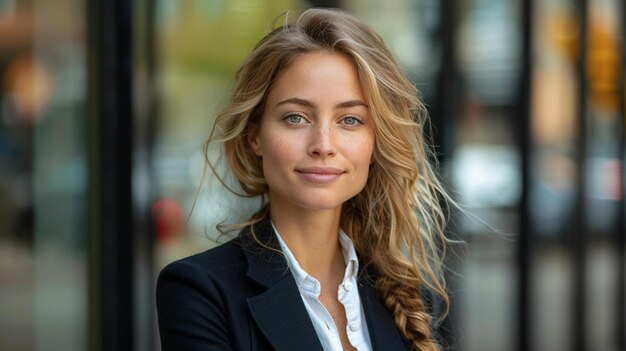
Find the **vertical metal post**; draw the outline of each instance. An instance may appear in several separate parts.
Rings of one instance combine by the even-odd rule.
[[[133,243],[131,177],[132,143],[132,0],[87,0],[88,59],[88,90],[89,180],[90,198],[89,219],[90,227],[89,278],[90,329],[89,350],[133,350],[133,306],[132,301]]]
[[[439,26],[437,32],[441,53],[441,60],[437,77],[435,98],[431,106],[430,113],[433,135],[427,135],[436,147],[437,155],[437,161],[442,165],[451,158],[453,150],[453,142],[456,131],[458,111],[460,104],[460,92],[462,88],[459,83],[455,45],[457,27],[455,15],[458,11],[459,2],[454,0],[439,1]],[[450,294],[450,313],[439,328],[440,338],[444,345],[457,345],[459,336],[455,327],[457,322],[455,296]],[[447,279],[450,291],[459,290],[454,288],[456,284],[453,279]],[[449,264],[454,265],[456,261]]]
[[[518,133],[517,138],[520,154],[522,178],[522,189],[519,207],[519,214],[520,218],[518,231],[517,260],[519,277],[518,282],[517,336],[517,350],[526,351],[531,349],[532,334],[530,327],[532,318],[531,311],[532,303],[531,299],[530,266],[533,244],[533,234],[529,212],[529,191],[531,140],[530,123],[532,62],[533,0],[521,0],[520,5],[521,12],[522,46],[521,75],[519,85],[518,116],[516,116]]]
[[[456,118],[460,103],[459,98],[461,88],[459,84],[458,74],[455,51],[456,31],[455,15],[458,11],[458,2],[454,0],[440,2],[440,22],[438,31],[441,48],[441,59],[440,70],[438,73],[437,84],[436,99],[431,112],[431,119],[434,129],[433,142],[438,148],[438,161],[444,163],[444,157],[449,159],[452,151],[452,142],[455,132]]]
[[[576,211],[571,232],[571,252],[573,263],[573,294],[572,343],[574,350],[582,351],[586,349],[587,338],[586,331],[586,268],[586,248],[588,227],[586,218],[587,214],[587,180],[586,171],[588,143],[587,132],[588,127],[587,80],[586,67],[587,63],[588,31],[587,15],[588,5],[587,0],[576,0],[576,7],[578,11],[579,27],[578,40],[579,46],[577,67],[578,75],[578,128],[576,157],[577,161],[576,196]]]
[[[135,276],[133,284],[134,308],[134,351],[148,351],[158,349],[155,335],[156,331],[155,290],[155,271],[154,259],[155,231],[151,208],[159,192],[155,189],[153,161],[153,149],[158,123],[158,110],[157,87],[155,76],[157,61],[155,46],[156,28],[156,0],[138,0],[133,2],[135,39],[133,57],[135,64],[133,87],[135,91],[134,98],[133,168],[135,171],[132,178],[144,191],[135,191],[133,195],[134,211],[133,215],[134,237],[133,269]]]

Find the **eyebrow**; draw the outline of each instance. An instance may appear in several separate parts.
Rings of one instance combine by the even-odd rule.
[[[281,105],[290,103],[299,105],[312,108],[316,108],[316,104],[311,101],[302,98],[292,97],[294,98],[289,98],[282,101],[276,104],[277,107]],[[368,105],[364,102],[360,100],[349,100],[340,103],[335,106],[337,108],[347,108],[360,106],[368,108]]]

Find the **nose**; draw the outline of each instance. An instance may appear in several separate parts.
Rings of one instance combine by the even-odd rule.
[[[335,155],[336,151],[335,138],[334,133],[331,126],[326,123],[322,123],[312,128],[311,132],[309,148],[309,155],[313,157],[326,157]]]

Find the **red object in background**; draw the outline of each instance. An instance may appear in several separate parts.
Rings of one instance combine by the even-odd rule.
[[[184,235],[185,219],[183,210],[179,203],[172,199],[167,198],[155,201],[152,206],[152,215],[155,222],[155,232],[158,244],[161,245],[165,245],[174,242]]]

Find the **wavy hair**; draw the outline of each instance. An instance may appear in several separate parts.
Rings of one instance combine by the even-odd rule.
[[[343,54],[353,60],[372,116],[376,143],[368,180],[363,190],[342,206],[340,226],[351,238],[366,268],[373,273],[372,279],[387,308],[392,312],[397,328],[414,349],[427,351],[440,349],[432,329],[434,322],[425,302],[424,291],[430,291],[439,296],[444,306],[444,317],[447,312],[449,303],[442,272],[446,243],[444,229],[447,219],[441,205],[451,200],[438,179],[435,167],[431,165],[432,153],[423,131],[429,125],[426,110],[417,90],[408,80],[381,37],[366,25],[352,16],[338,10],[311,9],[304,12],[292,23],[287,23],[271,31],[255,47],[237,72],[235,85],[228,104],[217,117],[204,148],[207,163],[215,173],[215,167],[208,157],[209,142],[223,142],[225,157],[241,189],[240,196],[263,198],[261,209],[248,222],[238,224],[238,228],[258,222],[268,214],[267,194],[268,186],[263,175],[261,158],[253,153],[247,140],[248,128],[260,120],[268,93],[278,74],[299,56],[311,51],[323,49]],[[218,176],[223,185],[228,185]]]

